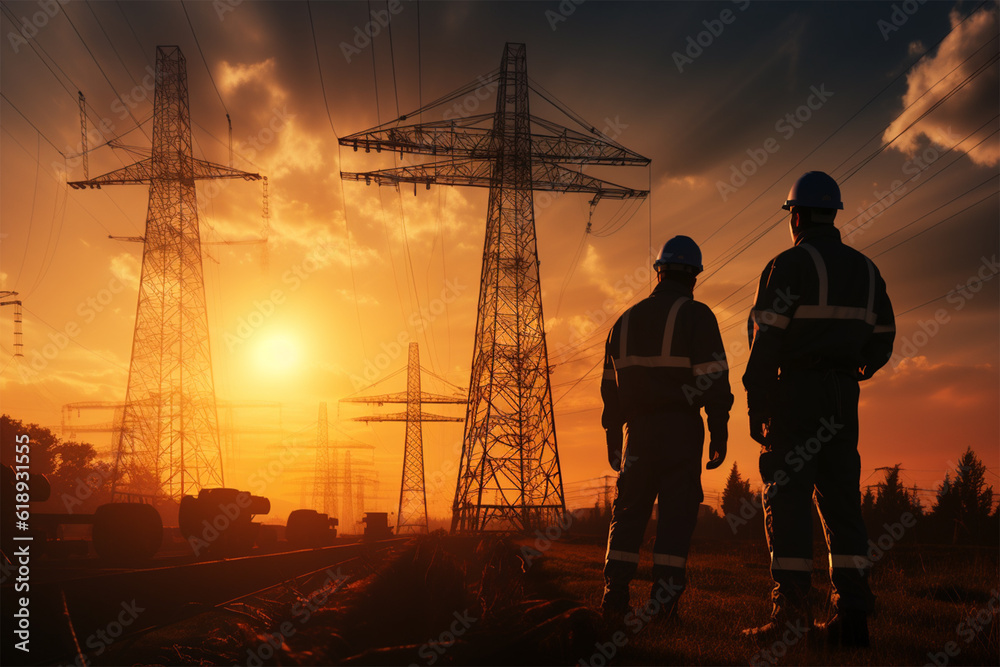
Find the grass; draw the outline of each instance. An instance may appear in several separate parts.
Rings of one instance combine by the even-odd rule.
[[[967,617],[989,607],[998,586],[998,550],[897,545],[877,562],[871,587],[878,597],[877,612],[871,622],[873,648],[861,651],[828,651],[803,641],[768,655],[742,638],[740,629],[767,621],[771,583],[765,546],[744,541],[697,541],[688,560],[688,588],[681,600],[682,625],[649,624],[636,634],[631,626],[618,628],[619,647],[612,642],[616,628],[603,627],[598,614],[603,582],[604,540],[577,535],[553,542],[446,535],[442,532],[419,538],[382,563],[359,561],[349,571],[355,576],[346,587],[321,595],[308,585],[197,618],[135,643],[125,640],[106,656],[111,664],[244,664],[252,654],[261,665],[453,665],[650,664],[727,665],[731,664],[846,665],[999,665],[997,615],[988,613],[982,630],[965,634],[960,627]],[[829,589],[820,545],[816,545],[814,610],[821,616]],[[632,588],[633,604],[647,600],[652,581],[649,545]],[[543,554],[529,558],[526,546],[537,547]],[[304,601],[311,613],[302,615]],[[945,654],[950,641],[953,655]]]
[[[627,644],[615,650],[610,664],[721,664],[906,665],[942,664],[957,665],[1000,665],[998,617],[987,609],[998,588],[998,553],[996,549],[925,547],[900,544],[877,563],[870,581],[878,603],[871,623],[872,649],[828,651],[803,641],[791,646],[784,655],[766,654],[742,638],[739,630],[766,622],[770,610],[769,595],[771,587],[766,548],[745,542],[704,542],[693,547],[688,563],[688,587],[681,600],[682,625],[668,629],[654,623],[634,634],[632,626],[623,628]],[[600,605],[604,544],[556,541],[534,564],[529,577],[548,595],[573,598],[596,610]],[[651,558],[647,547],[631,590],[633,606],[647,600],[651,583]],[[829,585],[824,562],[817,556],[814,572],[815,598],[813,608],[818,617],[825,617]],[[603,654],[611,653],[607,637],[595,639],[594,660],[584,657],[585,663],[603,664]],[[988,622],[976,633],[959,624],[982,610]],[[947,655],[948,642],[957,655]]]

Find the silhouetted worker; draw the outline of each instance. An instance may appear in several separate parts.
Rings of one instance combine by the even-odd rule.
[[[653,556],[653,580],[648,611],[663,620],[675,614],[678,599],[685,586],[685,564],[703,493],[699,477],[705,429],[699,408],[705,407],[711,436],[707,469],[719,468],[726,456],[728,435],[727,424],[732,403],[727,362],[717,321],[709,307],[693,299],[693,289],[702,267],[701,253],[695,241],[685,236],[677,236],[667,241],[654,265],[659,281],[651,295],[626,311],[615,323],[608,336],[601,393],[604,403],[602,423],[606,431],[610,467],[619,472],[608,542],[602,610],[610,621],[629,612],[629,584],[639,564],[639,549],[655,499],[659,498],[657,532]]]
[[[809,627],[808,595],[812,568],[812,502],[814,495],[824,525],[833,589],[833,616],[817,627],[827,632],[830,643],[866,647],[869,643],[867,616],[873,600],[867,582],[867,535],[860,508],[858,436],[859,381],[871,378],[890,358],[895,330],[893,312],[882,277],[870,259],[844,244],[833,223],[838,209],[843,209],[839,187],[830,175],[816,171],[805,173],[793,186],[783,207],[791,212],[790,222],[794,245],[770,261],[762,273],[748,323],[751,352],[743,380],[747,393],[751,436],[762,445],[759,464],[764,486],[764,513],[773,582],[771,620],[762,627],[744,630],[745,635],[769,642],[793,625]]]

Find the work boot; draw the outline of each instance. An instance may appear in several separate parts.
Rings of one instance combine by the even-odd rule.
[[[650,597],[645,606],[639,611],[645,616],[650,618],[650,622],[662,627],[675,627],[682,623],[678,612],[679,606],[679,600],[684,590],[684,584],[678,584],[676,576],[668,579],[661,578],[653,582],[650,592]]]
[[[870,644],[870,639],[866,612],[862,610],[844,610],[835,613],[827,622],[815,622],[815,628],[823,633],[828,648],[832,649],[839,648],[868,648]]]
[[[642,609],[637,610],[636,614],[649,619],[648,623],[663,629],[670,629],[682,626],[682,620],[679,614],[679,604],[676,599],[665,604],[661,604],[658,600],[651,598]]]
[[[627,584],[623,587],[617,586],[613,587],[609,584],[605,588],[601,606],[602,618],[607,626],[620,626],[624,621],[624,617],[630,612],[629,595],[629,590]]]
[[[742,635],[761,646],[772,644],[776,642],[784,642],[789,646],[796,644],[808,638],[808,632],[811,626],[808,612],[803,607],[781,606],[775,604],[769,621],[761,626],[748,628],[742,631]]]

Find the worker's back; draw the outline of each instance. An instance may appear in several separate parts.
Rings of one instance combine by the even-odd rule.
[[[604,383],[614,383],[621,415],[627,421],[640,417],[670,412],[697,413],[702,406],[712,402],[724,404],[727,411],[732,400],[728,380],[728,369],[723,345],[715,317],[706,305],[694,300],[690,290],[676,282],[663,280],[651,295],[625,312],[612,328],[607,345]]]
[[[823,367],[865,370],[868,377],[888,361],[894,329],[893,315],[883,279],[874,263],[860,252],[841,242],[839,233],[833,226],[813,228],[803,235],[798,244],[778,255],[762,274],[755,307],[749,322],[751,345],[759,345],[758,337],[777,334],[780,341],[773,342],[772,361],[785,372],[804,368]],[[754,372],[758,355],[752,355],[748,373]]]

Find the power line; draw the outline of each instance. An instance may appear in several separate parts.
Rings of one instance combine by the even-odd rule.
[[[849,220],[841,228],[846,229],[851,222],[858,219],[877,205],[888,198],[892,197],[893,201],[886,209],[897,204],[903,199],[910,196],[917,190],[930,182],[936,177],[961,160],[961,155],[925,179],[915,187],[907,192],[903,193],[896,199],[896,192],[902,190],[908,184],[924,175],[924,170],[919,171],[905,182],[887,192],[865,209]],[[941,156],[942,158],[959,146],[998,117],[997,115],[993,118],[974,130],[964,138],[946,150]],[[911,222],[864,247],[862,251],[867,249],[915,223],[930,213],[940,209],[940,207],[929,213],[919,217]],[[724,302],[740,291],[753,284],[757,278],[751,278],[751,279],[714,304],[713,309],[720,307]],[[967,154],[983,143],[991,136],[997,132],[997,129],[992,132],[966,151]],[[962,195],[951,200],[950,203],[971,192],[992,179],[992,177],[982,183],[974,187]],[[741,326],[742,322],[722,328],[723,332],[731,329],[735,326]],[[741,315],[741,313],[735,313],[722,322],[727,322],[732,319]],[[847,239],[862,227],[859,227],[848,232],[846,236]],[[910,240],[917,235],[910,235],[906,240]],[[749,294],[740,299],[741,302],[749,296]],[[888,251],[881,252],[876,257]],[[951,218],[946,218],[942,222]]]
[[[31,153],[26,149],[8,129],[6,126],[0,126],[0,130],[6,133],[16,145],[30,157],[32,157]],[[81,209],[85,212],[92,218],[110,235],[110,231],[101,220],[81,204]],[[66,184],[42,166],[42,171],[58,185]],[[40,161],[36,161],[40,166]]]
[[[306,3],[317,68],[325,110],[331,130],[335,138],[338,154],[338,166],[342,168],[342,156],[338,133],[335,128],[328,102],[322,70],[310,1]],[[349,262],[352,285],[355,295],[357,294],[357,284],[353,258],[352,243],[348,219],[347,204],[343,180],[338,178],[343,209],[347,241]],[[366,343],[360,310],[359,300],[355,297],[354,301],[359,333],[363,354],[367,357]]]
[[[58,147],[35,125],[33,121],[28,118],[1,90],[0,92],[0,97],[5,101],[35,130],[37,134],[56,150],[59,155],[65,158],[66,157]]]
[[[725,260],[700,281],[702,285],[714,276],[737,257],[739,256],[767,234],[778,224],[783,216],[783,212],[779,211],[776,219],[773,223],[770,218],[766,219],[730,247],[736,251],[728,255]],[[921,114],[901,132],[895,137],[881,146],[859,162],[859,164],[840,180],[842,183],[847,181],[896,140],[916,123],[927,115],[956,93],[960,89],[966,85],[974,78],[983,72],[989,63],[986,64],[961,82],[933,106],[925,111]],[[909,109],[917,103],[917,99],[908,105],[895,116],[885,127],[886,130]],[[772,223],[763,230],[752,238],[737,250],[734,249],[745,239],[754,234],[760,229],[769,223]],[[940,78],[932,87],[935,86],[950,75],[950,73]],[[975,54],[967,58],[962,62],[968,62]],[[996,57],[989,59],[992,63]],[[838,167],[833,170],[835,171],[840,168]]]
[[[788,176],[791,171],[820,148],[828,141],[859,115],[879,97],[895,84],[933,50],[937,48],[948,36],[987,3],[984,1],[958,23],[953,26],[940,40],[925,49],[918,58],[883,87],[820,143],[759,194],[706,238],[703,243],[707,242],[768,191]]]
[[[36,166],[29,219],[28,231],[24,250],[21,257],[21,264],[19,268],[17,276],[11,285],[16,288],[19,282],[26,261],[28,250],[30,246],[31,235],[34,227],[33,221],[34,221],[35,206],[37,195],[37,189],[39,173],[41,167],[40,156],[41,133],[37,133],[36,162]]]
[[[229,115],[228,109],[215,82],[210,68],[204,55],[202,48],[198,39],[191,20],[183,0],[181,0],[180,4],[188,24],[193,36],[200,55],[207,71],[211,82],[224,109],[227,116]]]
[[[142,59],[148,63],[142,43],[126,14],[120,0],[116,0],[116,4],[131,33],[135,40]]]
[[[996,178],[996,176],[992,176],[958,196],[922,215],[913,221],[882,238],[865,247],[867,249],[912,225],[920,220],[954,202]],[[914,234],[886,249],[873,256],[878,257],[892,250],[937,226],[993,196],[998,192],[994,192],[987,195],[976,202],[964,208],[960,211]]]
[[[109,359],[92,349],[82,344],[74,337],[67,336],[67,339],[90,353],[115,367],[127,372],[129,369]],[[57,333],[63,333],[62,330],[58,329],[39,316],[33,311],[26,306],[23,306],[24,310],[30,313],[37,320]]]
[[[97,66],[103,77],[108,84],[115,96],[121,99],[122,97],[118,92],[93,52],[87,44],[73,22],[68,12],[64,9],[62,13],[78,37],[93,61]],[[125,104],[125,109],[132,121],[138,126],[140,124],[133,114],[129,106]]]

